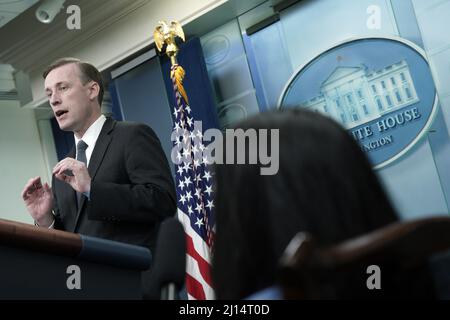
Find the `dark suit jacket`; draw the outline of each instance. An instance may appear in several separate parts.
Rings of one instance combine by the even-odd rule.
[[[55,228],[68,231],[132,244],[145,246],[153,250],[159,225],[162,220],[176,213],[175,190],[168,163],[158,138],[151,128],[145,125],[127,122],[117,122],[109,118],[105,122],[97,141],[89,163],[88,170],[92,180],[91,184],[90,201],[83,195],[80,208],[77,208],[76,194],[71,186],[53,177],[53,190],[55,202]],[[75,149],[67,156],[75,158]]]

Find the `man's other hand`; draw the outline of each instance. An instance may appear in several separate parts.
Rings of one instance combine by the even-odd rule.
[[[53,197],[52,190],[46,182],[43,186],[40,177],[36,177],[29,180],[25,186],[22,193],[22,197],[24,201],[28,211],[32,217],[39,226],[45,227],[49,227],[53,222],[54,218],[52,214],[53,202]]]
[[[68,157],[59,162],[53,169],[53,173],[56,178],[67,183],[76,191],[80,193],[90,193],[91,179],[86,166],[84,163]]]

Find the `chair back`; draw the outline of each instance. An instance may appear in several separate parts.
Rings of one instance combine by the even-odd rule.
[[[292,240],[286,249],[280,261],[280,282],[285,298],[290,299],[404,299],[415,298],[437,298],[436,289],[430,264],[430,259],[450,249],[450,217],[441,216],[395,223],[366,234],[329,247],[322,248],[315,245],[314,238],[307,233],[298,233]]]

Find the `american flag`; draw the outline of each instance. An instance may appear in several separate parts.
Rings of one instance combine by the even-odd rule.
[[[210,276],[211,250],[214,228],[213,210],[214,206],[213,199],[213,190],[212,174],[208,166],[209,159],[203,154],[207,147],[203,143],[203,130],[194,127],[194,120],[187,96],[175,75],[179,66],[173,65],[171,71],[171,75],[176,105],[174,109],[174,129],[173,134],[174,146],[176,162],[176,184],[178,216],[185,229],[187,249],[186,256],[187,260],[186,269],[186,288],[189,299],[203,300],[208,299],[214,299],[214,293]]]

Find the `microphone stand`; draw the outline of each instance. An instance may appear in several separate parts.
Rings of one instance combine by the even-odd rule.
[[[178,298],[175,284],[174,283],[170,283],[161,288],[161,300],[178,300]]]

